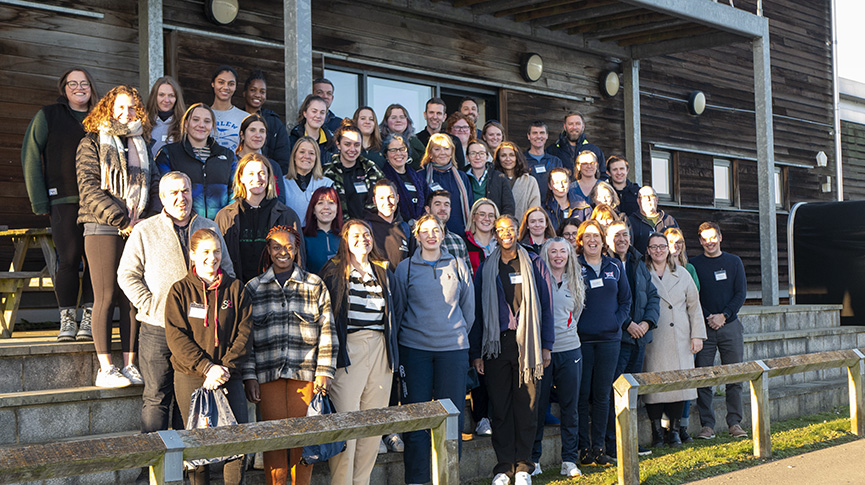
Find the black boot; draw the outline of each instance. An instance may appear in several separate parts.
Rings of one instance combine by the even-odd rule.
[[[670,428],[667,437],[667,442],[670,447],[681,447],[682,445],[680,434],[680,422],[677,420],[671,420],[670,424]]]
[[[656,419],[651,421],[652,437],[652,441],[651,448],[660,447],[664,445],[664,429],[661,425],[661,419]]]
[[[693,441],[693,439],[689,434],[687,430],[687,426],[682,425],[684,426],[680,426],[680,431],[679,433],[681,442],[684,443],[688,443]]]

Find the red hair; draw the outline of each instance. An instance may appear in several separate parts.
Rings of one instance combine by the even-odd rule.
[[[324,198],[331,200],[336,204],[336,218],[332,221],[330,230],[335,234],[339,234],[342,228],[343,222],[343,215],[340,200],[336,190],[332,187],[319,187],[312,194],[306,213],[304,220],[304,228],[303,232],[305,236],[312,237],[316,236],[318,228],[317,221],[314,213],[314,209],[318,201]]]

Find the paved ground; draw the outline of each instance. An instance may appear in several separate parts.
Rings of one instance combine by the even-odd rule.
[[[743,484],[751,485],[772,484],[803,485],[818,484],[822,485],[837,484],[865,484],[865,467],[862,462],[865,457],[865,439],[784,459],[691,483],[700,485]]]

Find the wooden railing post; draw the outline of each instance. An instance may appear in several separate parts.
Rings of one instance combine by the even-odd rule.
[[[460,484],[459,473],[459,443],[461,430],[459,428],[459,410],[449,398],[438,401],[449,414],[438,427],[431,428],[432,452],[432,477],[434,485],[456,485]]]
[[[637,414],[637,399],[640,384],[635,380],[631,374],[623,374],[614,382],[615,399],[616,433],[618,465],[618,484],[623,485],[636,485],[640,483],[639,476]]]
[[[764,370],[760,375],[750,381],[752,426],[753,431],[754,453],[755,457],[766,458],[771,457],[772,453],[770,435],[769,385],[769,378],[768,373],[770,369],[761,359],[754,362]]]
[[[150,483],[158,485],[183,485],[183,450],[186,446],[176,430],[163,430],[157,432],[166,447],[166,451],[156,464],[150,468]]]
[[[865,436],[865,403],[863,403],[862,375],[864,354],[859,349],[853,349],[859,358],[856,363],[848,367],[849,407],[850,405],[851,427],[851,432],[859,436]]]

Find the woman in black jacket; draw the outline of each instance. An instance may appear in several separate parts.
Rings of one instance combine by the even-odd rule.
[[[514,215],[515,207],[515,201],[513,193],[507,178],[503,173],[495,169],[487,161],[489,157],[488,148],[484,142],[477,140],[471,140],[468,144],[466,155],[469,160],[470,166],[466,171],[471,184],[475,200],[485,197],[495,202],[501,213]]]
[[[257,114],[265,120],[267,132],[265,145],[261,148],[261,152],[270,159],[276,162],[282,173],[286,172],[290,160],[291,144],[287,130],[285,125],[277,113],[262,106],[267,101],[267,84],[263,70],[254,70],[245,81],[242,95],[245,101],[244,111],[253,115]]]
[[[330,163],[332,156],[336,152],[333,140],[333,134],[324,124],[328,110],[325,100],[319,96],[308,95],[302,103],[297,116],[297,123],[291,130],[289,134],[289,149],[290,153],[299,139],[306,136],[318,141],[322,166]],[[283,172],[289,175],[288,163]]]
[[[154,204],[159,206],[158,189],[158,171],[145,142],[149,133],[149,122],[144,105],[136,89],[128,86],[118,86],[109,91],[85,119],[83,124],[88,133],[79,143],[76,159],[76,171],[80,201],[78,223],[84,225],[84,245],[91,267],[91,275],[95,298],[92,318],[93,336],[100,368],[95,385],[101,387],[123,387],[133,384],[144,384],[140,374],[133,362],[137,344],[137,324],[132,306],[117,285],[117,270],[126,239],[137,222],[149,215]],[[111,327],[115,298],[120,308],[120,330],[124,367],[119,371],[111,362]]]

